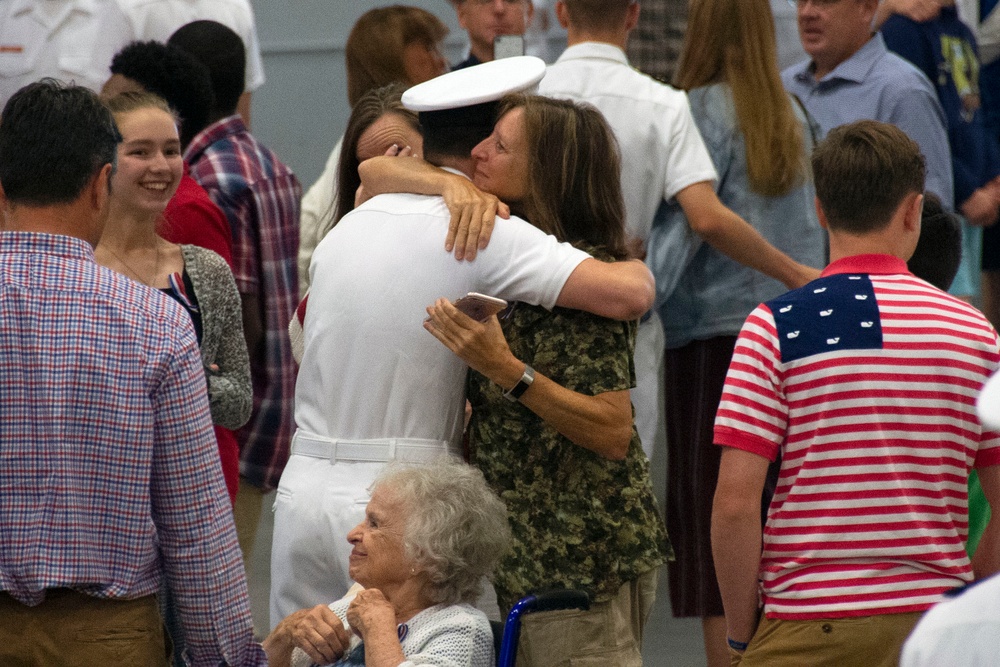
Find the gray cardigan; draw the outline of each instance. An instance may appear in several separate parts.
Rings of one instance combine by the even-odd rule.
[[[201,355],[208,379],[208,390],[213,423],[233,430],[245,424],[250,416],[252,405],[252,389],[248,355],[243,332],[241,302],[231,270],[223,258],[213,251],[193,245],[181,245],[183,260],[195,293],[202,319]],[[212,363],[219,366],[219,372],[207,370]]]

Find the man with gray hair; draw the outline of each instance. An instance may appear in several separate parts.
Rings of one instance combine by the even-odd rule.
[[[927,190],[936,194],[949,209],[954,201],[952,165],[944,113],[931,82],[913,65],[888,50],[881,34],[871,32],[879,7],[879,0],[812,0],[797,3],[799,32],[803,47],[810,59],[785,70],[782,77],[786,90],[797,96],[825,133],[838,126],[866,118],[894,124],[919,144],[927,165]]]

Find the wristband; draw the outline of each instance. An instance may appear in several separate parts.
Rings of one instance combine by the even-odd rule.
[[[511,389],[503,393],[504,398],[512,402],[517,402],[522,394],[530,387],[534,379],[534,370],[525,363],[525,369],[522,376],[516,385]]]
[[[749,642],[740,642],[728,637],[727,638],[727,642],[729,647],[734,650],[738,652],[744,652],[748,647]]]

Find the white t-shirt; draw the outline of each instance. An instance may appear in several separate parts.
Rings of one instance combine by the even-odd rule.
[[[592,104],[603,113],[618,140],[622,157],[622,185],[626,208],[626,228],[630,236],[647,239],[656,211],[662,201],[669,200],[686,187],[699,182],[717,180],[716,171],[692,117],[686,94],[651,78],[631,68],[623,51],[612,44],[588,42],[568,47],[557,62],[549,67],[539,89],[540,94]]]
[[[938,667],[944,665],[961,665],[967,667],[988,667],[997,664],[997,637],[1000,632],[1000,577],[994,577],[973,586],[954,599],[947,599],[928,610],[914,629],[903,648],[900,661],[900,667]]]
[[[102,39],[116,47],[111,52],[106,65],[110,66],[110,57],[133,40],[166,42],[175,31],[188,23],[198,20],[212,20],[227,26],[240,36],[246,48],[246,72],[245,89],[249,92],[257,90],[265,81],[264,69],[253,11],[249,0],[115,0],[121,13],[127,18],[127,30],[123,32],[107,31]]]
[[[401,194],[379,195],[347,215],[317,246],[310,269],[311,288],[304,326],[305,346],[296,386],[296,425],[304,431],[321,436],[347,439],[408,438],[458,442],[463,424],[465,363],[422,327],[427,307],[440,297],[454,300],[471,291],[552,308],[572,271],[590,256],[518,219],[498,220],[488,247],[473,262],[459,261],[443,249],[449,214],[441,197]]]
[[[84,86],[97,92],[109,76],[108,67],[110,63],[94,57],[95,52],[101,50],[106,35],[102,25],[112,30],[123,30],[127,25],[126,19],[111,0],[0,0],[0,108],[24,85],[45,77],[50,77]]]

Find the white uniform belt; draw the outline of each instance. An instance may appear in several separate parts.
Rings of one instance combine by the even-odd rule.
[[[450,453],[448,442],[435,440],[406,438],[355,440],[328,438],[308,433],[298,430],[292,438],[291,453],[315,458],[328,459],[331,463],[342,462],[386,462],[394,460],[406,462],[429,462]]]

